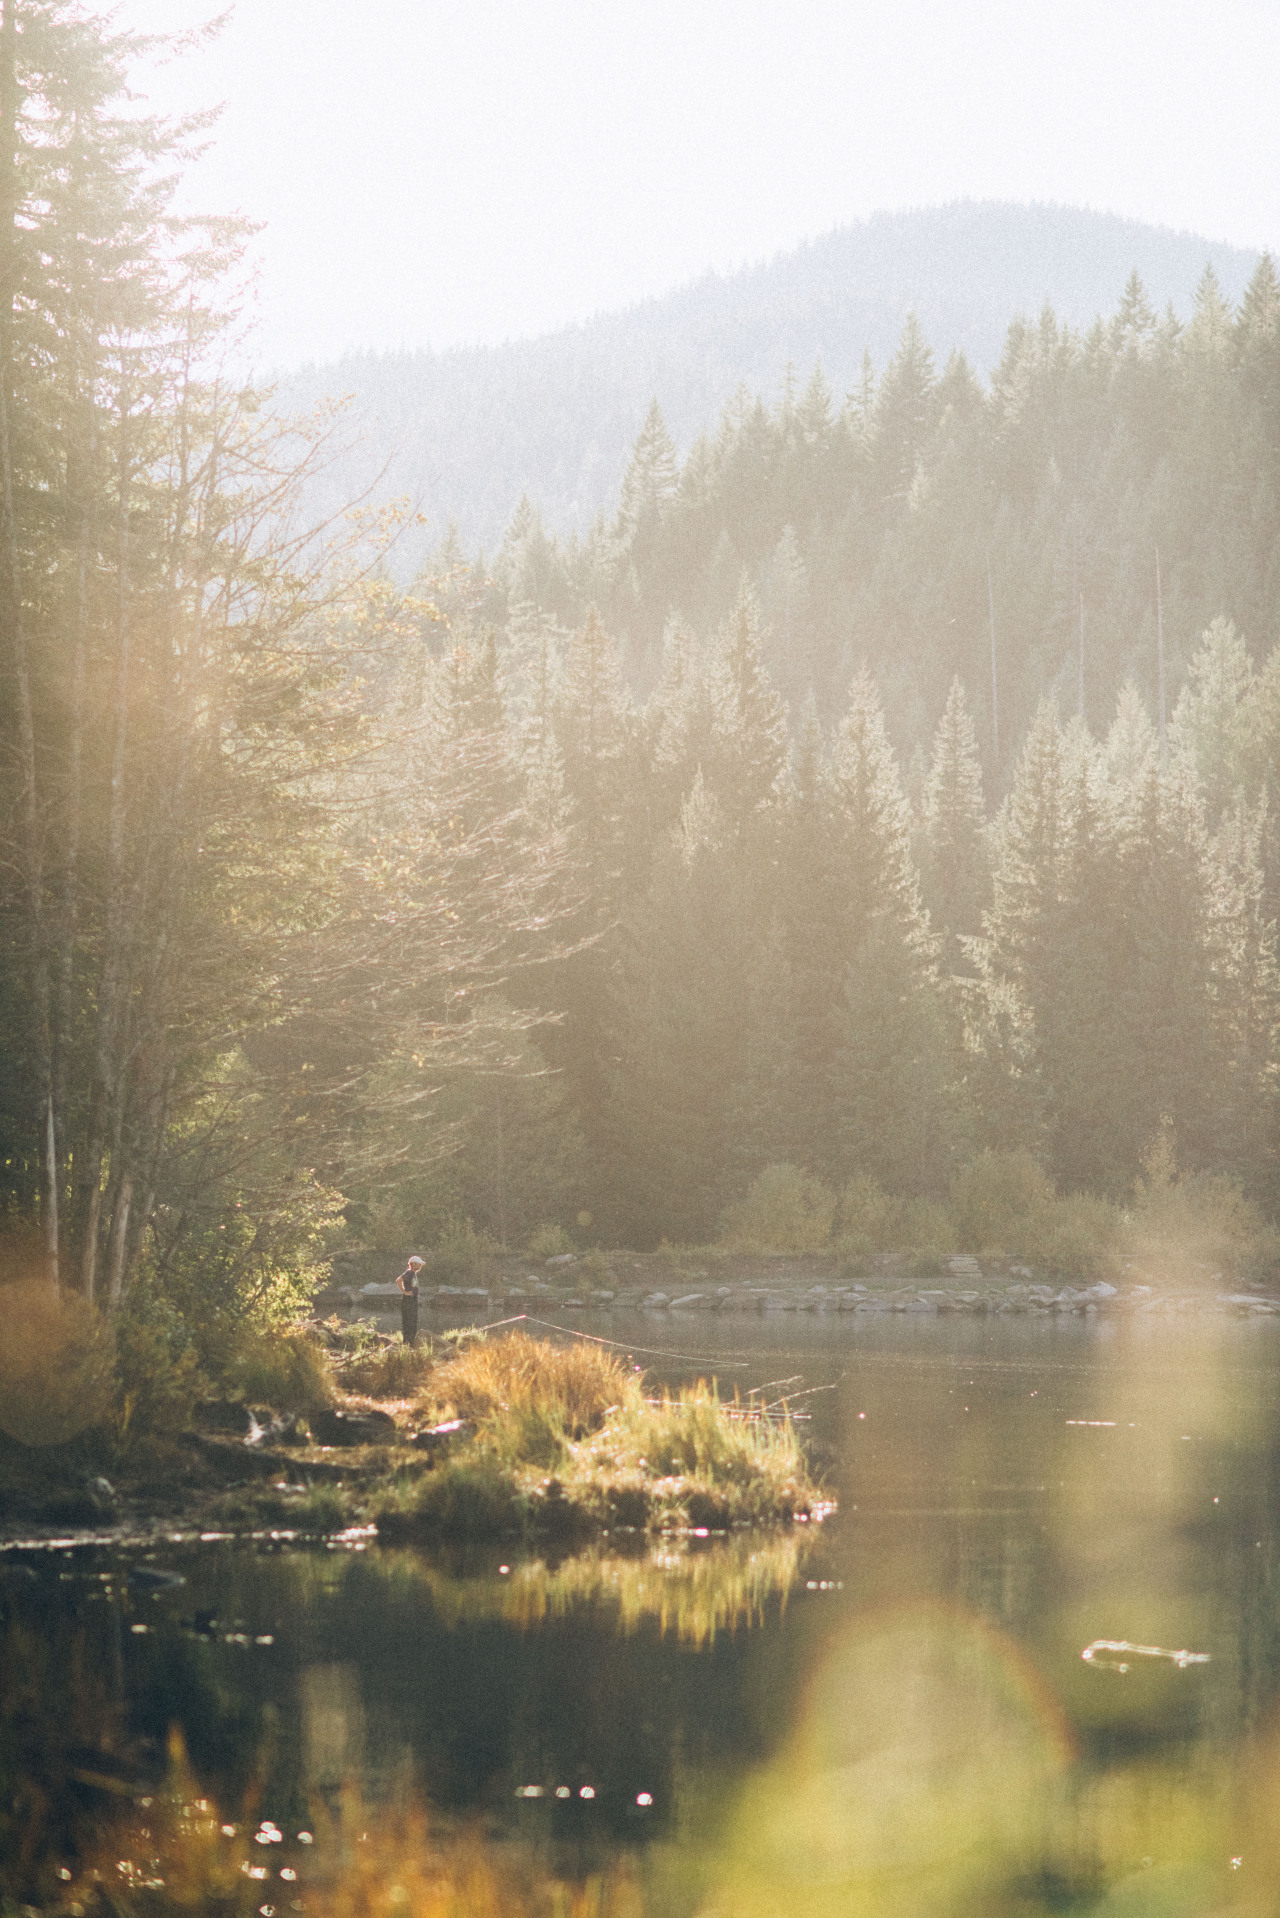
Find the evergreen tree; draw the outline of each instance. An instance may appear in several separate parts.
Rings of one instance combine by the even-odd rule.
[[[1170,750],[1186,755],[1203,794],[1208,816],[1213,822],[1254,785],[1256,706],[1255,670],[1243,640],[1229,620],[1219,618],[1211,623],[1188,666],[1186,679],[1170,727]]]
[[[619,508],[619,529],[630,541],[633,555],[648,556],[677,488],[678,463],[675,446],[667,429],[656,397],[651,403],[621,485]]]
[[[707,678],[711,715],[711,734],[704,774],[733,836],[740,840],[775,800],[787,755],[786,709],[764,670],[758,603],[750,587],[744,583],[733,611],[718,634],[708,662]]]
[[[969,970],[963,941],[979,934],[989,885],[981,769],[976,734],[960,680],[955,678],[938,728],[924,796],[921,873],[923,897],[935,931],[944,941],[944,957],[949,970]]]
[[[1210,850],[1210,921],[1211,987],[1221,1087],[1221,1111],[1213,1129],[1214,1162],[1242,1180],[1264,1203],[1273,1191],[1277,1148],[1277,1082],[1280,1065],[1280,969],[1277,965],[1275,921],[1266,915],[1263,858],[1266,800],[1253,808],[1237,805],[1227,814]]]

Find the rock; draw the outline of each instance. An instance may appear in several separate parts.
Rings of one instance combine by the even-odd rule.
[[[576,1257],[571,1253],[565,1253],[548,1258],[545,1265],[550,1268],[563,1267],[576,1263]]]
[[[694,1292],[672,1299],[670,1302],[673,1309],[683,1308],[688,1309],[709,1306],[710,1302],[709,1296],[702,1292]]]
[[[349,1447],[371,1444],[385,1444],[393,1441],[396,1434],[395,1421],[388,1414],[374,1409],[357,1414],[325,1409],[311,1416],[312,1436],[319,1445]]]
[[[383,1300],[396,1303],[403,1295],[395,1284],[387,1282],[372,1282],[360,1288],[359,1298],[362,1303],[371,1303]]]
[[[662,1309],[668,1307],[671,1301],[666,1293],[660,1291],[649,1294],[642,1299],[642,1306],[657,1309]]]
[[[241,1437],[248,1437],[256,1422],[248,1407],[241,1402],[225,1399],[199,1401],[193,1408],[192,1422],[195,1429]]]
[[[1118,1287],[1101,1280],[1088,1287],[1083,1296],[1087,1299],[1095,1301],[1100,1301],[1113,1298],[1118,1296]]]
[[[409,1442],[417,1449],[433,1454],[447,1450],[451,1444],[455,1443],[469,1435],[473,1428],[470,1422],[460,1418],[444,1422],[417,1432]]]
[[[114,1488],[106,1478],[101,1476],[90,1478],[87,1482],[87,1488],[90,1493],[101,1500],[112,1502],[116,1499],[116,1493]]]

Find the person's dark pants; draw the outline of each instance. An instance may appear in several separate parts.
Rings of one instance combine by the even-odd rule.
[[[419,1300],[415,1294],[402,1296],[401,1307],[402,1333],[404,1344],[415,1347],[418,1331],[418,1318]]]

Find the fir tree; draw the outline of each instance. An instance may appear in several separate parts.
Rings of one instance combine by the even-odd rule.
[[[976,735],[960,679],[955,678],[938,728],[924,796],[921,873],[923,897],[934,929],[942,938],[949,970],[968,969],[963,941],[980,933],[982,912],[987,902],[988,875],[982,778]]]
[[[763,663],[759,611],[754,593],[744,581],[732,613],[720,630],[709,659],[707,676],[711,715],[711,733],[704,773],[733,835],[740,839],[775,800],[788,753],[784,703],[768,679]]]

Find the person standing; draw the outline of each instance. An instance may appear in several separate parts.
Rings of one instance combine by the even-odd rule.
[[[401,1314],[403,1342],[413,1348],[417,1342],[419,1299],[418,1274],[424,1262],[420,1256],[414,1255],[408,1259],[405,1270],[397,1276],[396,1283],[402,1294]]]

